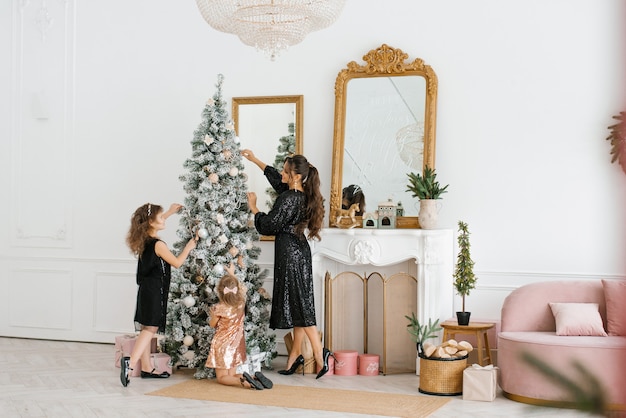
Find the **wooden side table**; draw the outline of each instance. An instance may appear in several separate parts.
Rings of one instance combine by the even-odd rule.
[[[456,334],[466,334],[475,335],[477,341],[478,361],[481,366],[484,366],[492,363],[491,359],[489,342],[488,340],[487,331],[495,326],[495,323],[471,322],[467,325],[460,325],[456,322],[450,321],[445,321],[439,325],[443,328],[443,341],[454,339]]]

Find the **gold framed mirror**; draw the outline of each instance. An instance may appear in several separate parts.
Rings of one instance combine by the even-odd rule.
[[[303,147],[303,95],[298,95],[288,96],[233,97],[232,102],[232,115],[235,131],[239,139],[241,149],[251,149],[259,159],[269,165],[277,167],[277,161],[282,166],[282,162],[287,155],[294,154],[301,154]],[[270,192],[271,187],[258,167],[246,159],[242,159],[248,179],[247,183],[249,191],[253,191],[257,194],[259,210],[268,212],[275,198]],[[261,236],[261,240],[272,240],[274,237]]]
[[[379,203],[391,200],[395,203],[401,202],[406,215],[396,218],[396,228],[419,228],[416,201],[406,189],[409,172],[421,172],[426,165],[435,169],[435,146],[437,78],[431,67],[418,58],[407,63],[408,55],[401,50],[384,44],[378,48],[371,50],[363,57],[365,64],[361,65],[352,60],[338,75],[335,84],[335,112],[329,223],[331,227],[346,227],[342,220],[338,221],[338,210],[342,208],[342,190],[350,185],[358,186],[365,196],[364,213],[376,212]],[[361,216],[356,216],[357,227],[361,226]]]

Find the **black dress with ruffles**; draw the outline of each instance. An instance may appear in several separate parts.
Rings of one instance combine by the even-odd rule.
[[[270,324],[270,329],[289,329],[294,327],[306,327],[316,325],[311,250],[308,241],[303,233],[298,234],[294,233],[295,227],[305,218],[306,204],[306,198],[303,192],[288,189],[288,185],[281,182],[281,175],[274,167],[266,166],[264,174],[274,189],[279,194],[272,209],[268,213],[258,212],[255,216],[255,227],[261,235],[275,235],[274,279],[272,305]]]
[[[146,242],[144,250],[138,261],[136,279],[138,286],[135,319],[135,328],[140,331],[140,325],[158,327],[158,332],[163,333],[165,330],[167,307],[167,303],[171,277],[171,266],[157,255],[155,251],[155,246],[158,239],[154,238]]]

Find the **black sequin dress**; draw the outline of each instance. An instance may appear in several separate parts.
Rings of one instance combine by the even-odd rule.
[[[272,209],[268,213],[258,212],[255,216],[255,227],[261,235],[275,235],[274,279],[270,329],[289,329],[294,327],[306,327],[316,325],[312,268],[311,250],[304,234],[295,234],[294,227],[302,221],[305,215],[306,198],[303,192],[288,189],[288,185],[281,182],[281,175],[274,167],[266,166],[264,173],[271,185],[279,194]]]
[[[138,286],[135,318],[134,318],[136,330],[140,330],[140,325],[158,327],[158,331],[162,333],[165,331],[167,304],[171,275],[171,266],[157,255],[155,251],[155,246],[158,239],[154,238],[149,240],[146,244],[143,252],[139,258],[137,269],[136,279]]]

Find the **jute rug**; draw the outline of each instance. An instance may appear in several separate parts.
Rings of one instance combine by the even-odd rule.
[[[200,379],[192,379],[146,394],[150,395],[222,402],[306,409],[400,417],[426,417],[447,403],[449,399],[419,395],[409,395],[349,390],[280,385],[275,384],[272,389],[259,391],[249,390],[221,385],[214,380]]]

